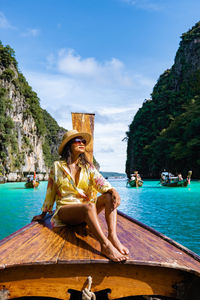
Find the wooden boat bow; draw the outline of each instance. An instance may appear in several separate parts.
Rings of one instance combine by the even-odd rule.
[[[92,291],[97,292],[110,289],[109,300],[138,295],[159,295],[183,300],[196,300],[197,288],[199,296],[200,268],[200,257],[191,251],[149,227],[123,214],[118,211],[118,231],[120,240],[130,251],[129,260],[124,263],[114,263],[105,257],[101,255],[99,244],[85,226],[62,227],[51,229],[50,216],[46,217],[43,223],[33,222],[0,242],[0,290],[5,289],[9,291],[10,299],[27,296],[52,297],[59,299],[70,299],[69,290],[81,291],[86,287],[88,275],[93,277]],[[106,224],[103,213],[99,218],[105,232]]]

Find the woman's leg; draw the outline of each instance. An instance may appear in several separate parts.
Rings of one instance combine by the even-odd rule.
[[[101,252],[106,256],[112,260],[115,261],[122,261],[128,259],[114,247],[112,243],[104,234],[99,223],[98,217],[97,216],[96,205],[91,203],[87,204],[82,204],[66,205],[60,208],[58,212],[58,217],[65,223],[72,225],[77,225],[83,222],[86,222],[93,233],[101,245]]]
[[[106,193],[98,197],[96,206],[97,208],[97,213],[98,213],[104,209],[105,209],[105,216],[108,227],[108,238],[115,247],[123,254],[127,255],[129,252],[129,250],[123,245],[122,245],[117,236],[117,211],[118,210],[114,209],[113,210],[112,197],[109,193]]]

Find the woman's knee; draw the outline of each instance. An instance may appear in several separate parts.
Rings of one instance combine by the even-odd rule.
[[[84,206],[84,211],[86,215],[88,215],[93,212],[96,211],[96,204],[92,203],[89,203]]]
[[[109,206],[113,207],[114,202],[117,208],[118,207],[120,203],[118,203],[116,204],[115,200],[112,194],[108,193],[106,193],[105,196],[106,196],[105,200],[105,204],[107,204]]]

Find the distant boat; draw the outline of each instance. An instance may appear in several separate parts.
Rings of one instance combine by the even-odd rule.
[[[35,188],[39,186],[39,182],[37,178],[36,179],[36,175],[34,171],[34,175],[28,175],[27,177],[27,181],[25,185],[26,188]]]
[[[135,171],[134,173],[130,175],[130,177],[127,181],[127,186],[132,187],[142,187],[143,183],[143,179],[142,181],[140,174],[139,175],[138,171]]]
[[[192,172],[193,171],[189,171],[186,179],[183,179],[181,174],[177,175],[179,176],[174,176],[172,173],[168,172],[163,172],[161,173],[161,177],[160,182],[162,186],[171,187],[187,187],[190,183]]]

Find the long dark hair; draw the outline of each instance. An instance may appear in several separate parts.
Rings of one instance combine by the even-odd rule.
[[[73,139],[71,140],[65,145],[61,154],[61,159],[67,162],[68,168],[69,166],[69,165],[72,161],[72,155],[71,146],[73,142]],[[84,166],[91,165],[91,164],[88,160],[85,154],[86,153],[81,153],[79,157],[80,163]]]

